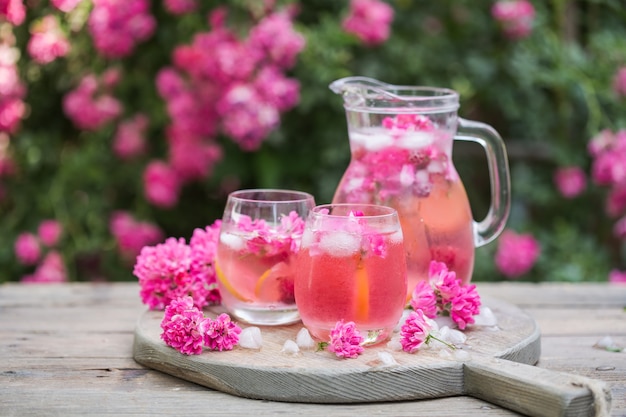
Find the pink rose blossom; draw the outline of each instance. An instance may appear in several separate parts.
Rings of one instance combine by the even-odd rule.
[[[349,14],[343,21],[342,26],[345,31],[355,35],[364,43],[369,46],[374,46],[382,43],[388,39],[390,32],[390,26],[394,17],[394,12],[393,8],[383,1],[377,0],[351,0]]]
[[[429,279],[435,290],[435,293],[437,297],[439,310],[442,310],[446,304],[450,303],[452,299],[456,297],[460,290],[461,284],[459,279],[457,279],[455,271],[449,271],[447,266],[445,263],[436,261],[431,261],[429,267]]]
[[[19,52],[10,42],[0,43],[0,74],[0,133],[5,132],[11,134],[17,131],[21,120],[26,115],[26,107],[23,99],[26,94],[26,88],[24,84],[20,79],[17,64],[19,57]]]
[[[400,342],[404,351],[410,353],[414,353],[418,351],[422,344],[427,343],[431,329],[431,327],[427,320],[427,319],[422,310],[417,310],[410,313],[405,322],[401,327],[400,333],[401,337]]]
[[[65,56],[70,50],[70,44],[60,27],[57,18],[53,15],[47,15],[37,22],[31,28],[31,37],[27,46],[27,51],[34,61],[40,64],[47,64],[55,60],[56,58]]]
[[[295,63],[296,57],[305,46],[305,38],[294,30],[291,17],[285,12],[276,12],[265,17],[254,27],[251,29],[248,41],[249,48],[258,52],[263,52],[270,62],[281,68],[288,69],[292,67]]]
[[[145,137],[148,126],[148,117],[141,113],[136,115],[132,118],[124,121],[119,124],[113,140],[113,151],[120,159],[130,159],[143,154],[146,148],[146,141]]]
[[[38,235],[41,242],[45,245],[50,247],[56,245],[63,231],[62,226],[58,221],[54,220],[45,220],[40,223],[38,230]]]
[[[535,9],[531,2],[527,0],[498,0],[493,6],[491,10],[492,15],[501,25],[505,36],[511,39],[520,39],[529,36],[532,30],[532,26],[535,15]]]
[[[202,312],[195,306],[192,297],[186,296],[171,301],[165,308],[165,313],[161,325],[162,330],[161,339],[169,346],[186,355],[196,355],[202,353],[202,348],[204,337],[201,331],[203,324],[207,319],[205,319]]]
[[[191,248],[186,244],[184,239],[168,238],[165,243],[154,246],[147,246],[142,249],[133,269],[133,274],[139,279],[141,300],[151,309],[162,309],[175,299],[184,296],[191,296],[196,307],[201,308],[207,304],[207,298],[210,291],[205,281],[190,273],[190,269],[192,261]]]
[[[59,283],[67,281],[67,273],[63,259],[60,253],[56,251],[50,251],[44,258],[33,274],[28,276],[23,277],[21,281],[25,283]]]
[[[178,202],[180,187],[179,179],[175,171],[168,165],[161,161],[153,161],[148,164],[143,174],[144,190],[146,198],[150,203],[163,208],[170,208],[175,206]]]
[[[122,106],[120,102],[111,95],[106,92],[100,92],[101,82],[93,75],[86,75],[80,82],[77,88],[69,92],[63,99],[63,109],[65,113],[79,129],[94,131],[99,129],[104,125],[116,118],[122,113]]]
[[[608,281],[611,283],[626,284],[626,271],[622,271],[615,269],[611,271],[610,270]]]
[[[198,9],[198,4],[197,0],[164,0],[164,5],[166,10],[170,13],[176,15],[180,15],[190,13]]]
[[[340,320],[330,332],[330,341],[328,345],[328,350],[335,353],[338,358],[356,358],[365,350],[361,344],[365,340],[358,331],[354,322],[348,322],[344,324],[344,320]]]
[[[115,211],[112,215],[109,221],[109,228],[110,232],[114,237],[120,252],[125,259],[135,261],[135,258],[140,254],[141,250],[144,246],[155,244],[163,240],[163,232],[155,225],[151,223],[137,221],[130,213],[122,211]]]
[[[510,278],[516,278],[530,271],[541,253],[539,244],[531,234],[518,234],[511,230],[505,230],[500,237],[495,257],[495,264],[499,271],[504,275]]]
[[[83,0],[51,0],[52,5],[61,11],[68,13],[75,9],[78,4]]]
[[[615,75],[613,82],[613,89],[616,95],[623,97],[626,97],[626,66],[619,68]]]
[[[428,318],[435,318],[437,314],[437,302],[434,290],[429,281],[420,281],[414,288],[410,302],[411,307],[415,310],[421,310]]]
[[[195,276],[197,280],[205,281],[210,290],[206,300],[210,303],[218,305],[221,301],[221,295],[217,286],[216,272],[214,266],[219,238],[220,229],[222,221],[218,219],[211,225],[203,229],[198,228],[194,230],[193,234],[190,240],[191,254],[192,259],[190,269],[190,273]]]
[[[285,77],[284,74],[274,67],[265,67],[259,73],[254,82],[254,87],[261,97],[280,111],[286,111],[294,107],[299,102],[299,91],[300,87],[297,80]]]
[[[181,182],[186,182],[194,180],[207,178],[212,172],[215,165],[222,157],[222,150],[219,144],[201,140],[192,136],[182,137],[178,136],[174,139],[170,136],[169,162]]]
[[[0,18],[4,17],[11,24],[17,26],[21,25],[25,19],[26,15],[26,9],[23,3],[23,0],[0,0]]]
[[[206,320],[201,328],[204,333],[204,343],[209,349],[219,351],[232,350],[239,340],[239,335],[242,330],[236,323],[232,322],[230,316],[227,314],[222,313],[214,320]]]
[[[25,265],[30,265],[34,264],[38,261],[41,254],[41,250],[39,242],[36,236],[31,233],[26,232],[19,235],[15,242],[14,249],[18,261]]]
[[[461,286],[459,291],[455,297],[450,300],[450,316],[461,330],[465,329],[468,324],[473,324],[475,321],[474,316],[480,313],[481,300],[476,290],[476,285],[467,285],[465,286]]]
[[[566,198],[571,199],[581,194],[584,190],[586,186],[586,176],[582,168],[575,166],[565,167],[557,169],[554,175],[554,181],[560,193]]]
[[[89,31],[93,38],[95,48],[106,58],[120,58],[130,55],[138,43],[145,41],[154,33],[156,26],[156,20],[150,13],[150,5],[149,0],[93,0],[94,6],[88,20]]]
[[[265,138],[278,126],[280,119],[279,111],[276,107],[265,101],[252,85],[235,84],[225,93],[217,105],[218,113],[222,116],[223,131],[234,139],[243,150],[250,151],[257,150]]]
[[[595,158],[606,150],[612,147],[616,140],[615,135],[611,130],[605,129],[600,132],[591,139],[588,144],[587,148],[590,155]]]

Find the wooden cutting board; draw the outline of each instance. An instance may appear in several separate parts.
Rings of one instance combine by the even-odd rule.
[[[169,347],[160,338],[163,311],[147,311],[140,317],[135,330],[133,354],[136,361],[146,366],[204,386],[241,397],[288,402],[349,403],[413,400],[463,395],[473,396],[521,413],[536,416],[593,416],[610,406],[610,390],[601,382],[578,376],[551,371],[533,366],[540,359],[540,331],[534,319],[515,306],[499,300],[483,297],[483,305],[490,307],[497,318],[497,328],[475,326],[466,330],[467,342],[461,347],[464,355],[431,349],[424,349],[415,354],[389,350],[385,343],[368,348],[356,359],[339,359],[333,353],[302,349],[296,356],[280,352],[287,339],[294,340],[302,324],[274,327],[262,327],[263,344],[259,351],[235,347],[233,351],[217,352],[205,351],[200,355],[186,356]],[[385,366],[378,356],[382,350],[391,353],[397,364]],[[216,316],[220,311],[205,311],[206,316]]]

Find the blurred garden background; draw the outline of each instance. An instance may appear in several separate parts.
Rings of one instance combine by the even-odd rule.
[[[332,81],[349,75],[364,75],[395,84],[449,87],[461,93],[460,116],[489,123],[497,129],[507,144],[512,182],[512,209],[505,233],[497,241],[478,249],[474,281],[520,280],[531,281],[626,281],[626,6],[622,0],[438,0],[267,1],[251,0],[0,0],[0,281],[131,281],[134,261],[142,246],[158,244],[170,236],[190,239],[194,230],[214,223],[221,215],[228,192],[243,188],[290,188],[311,192],[319,203],[329,203],[350,158],[343,101],[327,88]],[[489,179],[482,148],[460,142],[454,149],[455,164],[468,191],[476,219],[483,219],[489,203]]]

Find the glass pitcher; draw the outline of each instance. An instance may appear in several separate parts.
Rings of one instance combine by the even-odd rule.
[[[351,161],[338,186],[332,203],[367,203],[391,206],[397,210],[403,231],[407,255],[408,299],[418,281],[427,279],[431,260],[443,262],[466,284],[471,280],[474,264],[475,248],[487,244],[497,237],[504,227],[510,210],[510,177],[505,146],[500,136],[490,125],[458,118],[459,94],[452,89],[414,86],[396,86],[365,77],[348,77],[337,80],[330,85],[331,90],[344,98],[351,153]],[[491,184],[491,205],[485,218],[479,222],[474,221],[465,188],[453,164],[452,156],[453,140],[473,141],[482,145],[486,152]]]

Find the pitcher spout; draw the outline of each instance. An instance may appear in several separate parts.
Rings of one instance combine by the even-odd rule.
[[[345,108],[354,110],[383,109],[394,112],[414,112],[426,109],[437,111],[453,111],[457,109],[459,104],[459,97],[456,91],[445,88],[414,86],[403,86],[386,83],[372,78],[361,76],[351,76],[336,80],[328,86],[335,93],[342,96]]]

